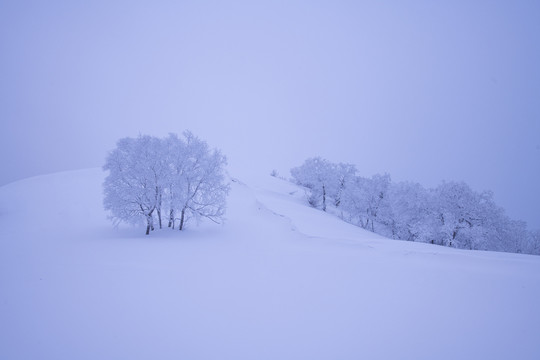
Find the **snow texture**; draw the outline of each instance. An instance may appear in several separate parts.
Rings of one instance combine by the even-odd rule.
[[[343,222],[333,215],[305,206],[303,189],[274,177],[232,179],[226,221],[222,226],[206,221],[183,232],[163,231],[146,238],[140,228],[112,227],[102,206],[102,185],[105,175],[99,168],[31,178],[0,187],[0,359],[540,359],[540,256],[460,250],[426,244],[390,240]]]

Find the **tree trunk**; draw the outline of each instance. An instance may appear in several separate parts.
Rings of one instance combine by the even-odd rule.
[[[174,210],[172,209],[171,208],[169,216],[169,220],[168,227],[174,229]]]
[[[161,214],[162,198],[162,194],[159,188],[157,187],[156,186],[156,191],[159,195],[158,196],[158,204],[156,209],[157,211],[158,216],[159,228],[162,229],[162,221]]]
[[[154,230],[153,227],[153,223],[151,214],[147,214],[149,215],[146,215],[147,221],[146,235],[149,235],[150,230]]]
[[[153,232],[154,228],[153,223],[153,218],[152,214],[155,209],[155,207],[149,212],[147,214],[142,205],[139,205],[142,212],[146,217],[147,221],[147,226],[146,235],[149,235],[149,231],[152,230]]]
[[[360,224],[363,229],[366,229],[369,223],[369,220],[365,221],[367,222],[365,224],[364,221],[361,216],[359,216],[359,220]]]
[[[185,208],[183,208],[181,212],[181,215],[179,229],[180,231],[183,230],[185,215]]]
[[[456,238],[457,234],[457,230],[454,230],[452,234],[452,239],[450,240],[449,247],[452,247],[453,242]]]
[[[326,211],[326,192],[325,185],[322,186],[323,194],[323,211]]]

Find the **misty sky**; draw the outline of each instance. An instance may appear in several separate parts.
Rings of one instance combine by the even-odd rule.
[[[332,161],[356,163],[361,175],[389,172],[394,181],[411,180],[432,188],[444,180],[466,181],[474,190],[494,190],[496,202],[506,208],[511,218],[526,220],[532,228],[540,228],[540,1],[235,1],[12,1],[0,1],[0,150],[2,165],[0,184],[45,173],[103,165],[106,154],[120,137],[142,134],[164,135],[189,129],[227,154],[232,175],[248,171],[268,173],[274,168],[284,175],[307,157],[320,155]]]

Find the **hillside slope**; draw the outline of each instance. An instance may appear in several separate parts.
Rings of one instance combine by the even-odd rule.
[[[540,257],[512,254],[456,250],[429,245],[388,240],[345,223],[332,216],[304,205],[301,188],[272,177],[247,181],[233,180],[225,225],[193,224],[184,232],[162,230],[145,237],[142,229],[124,227],[113,229],[103,210],[101,184],[105,175],[98,168],[26,179],[0,188],[0,358],[5,359],[458,359],[540,359]]]

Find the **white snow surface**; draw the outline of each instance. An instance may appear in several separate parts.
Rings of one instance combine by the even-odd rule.
[[[389,240],[356,227],[305,205],[302,188],[271,176],[234,179],[228,201],[227,221],[222,226],[210,223],[192,224],[185,232],[162,230],[145,237],[143,228],[112,227],[102,207],[102,183],[105,175],[99,168],[29,178],[0,188],[0,359],[540,359],[540,256],[458,250],[431,245]]]

